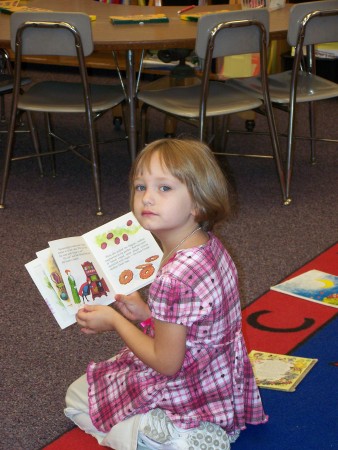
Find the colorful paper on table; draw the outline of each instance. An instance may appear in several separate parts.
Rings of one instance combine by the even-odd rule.
[[[229,12],[229,10],[220,10],[216,11],[208,12],[203,12],[192,14],[182,14],[179,16],[181,20],[194,22],[198,22],[199,19],[203,16],[211,14],[217,14],[222,13]]]
[[[109,16],[110,20],[113,25],[135,24],[156,23],[165,23],[169,22],[169,21],[168,17],[164,14],[150,14],[148,15],[139,15],[117,16]]]
[[[13,1],[7,0],[9,1],[0,1],[0,12],[6,14],[11,14],[15,12],[43,12],[50,11],[50,10],[42,8],[31,7],[27,6],[17,6],[19,5],[19,1]]]

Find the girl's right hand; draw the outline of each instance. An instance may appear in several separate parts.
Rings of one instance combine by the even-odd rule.
[[[138,291],[128,295],[117,294],[115,297],[116,302],[115,304],[119,310],[128,320],[135,321],[143,321],[147,319],[152,315],[148,306],[144,301]]]

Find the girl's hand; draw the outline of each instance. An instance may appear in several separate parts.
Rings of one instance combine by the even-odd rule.
[[[118,294],[115,296],[116,302],[115,304],[119,310],[128,320],[135,321],[143,321],[147,319],[152,315],[148,306],[137,291],[129,295]]]
[[[118,313],[108,306],[98,305],[86,305],[81,309],[79,310],[76,316],[77,322],[81,328],[81,331],[86,334],[97,334],[106,331],[110,331],[115,329],[114,324],[114,319],[117,319]]]

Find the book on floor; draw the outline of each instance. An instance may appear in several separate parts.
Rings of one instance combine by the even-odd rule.
[[[37,258],[25,265],[26,268],[60,327],[64,328],[76,322],[75,313],[86,304],[101,304],[106,305],[114,303],[115,293],[128,294],[144,287],[154,280],[162,258],[162,251],[151,233],[143,228],[136,219],[134,215],[130,212],[80,236],[66,238],[50,241],[49,247],[36,253]]]
[[[302,380],[315,364],[319,360],[312,358],[307,358],[289,355],[284,355],[253,350],[249,354],[249,358],[252,366],[257,385],[262,388],[279,390],[289,392],[293,392]]]
[[[271,287],[272,290],[307,300],[320,303],[327,306],[338,308],[338,276],[327,273],[317,270],[311,270]]]

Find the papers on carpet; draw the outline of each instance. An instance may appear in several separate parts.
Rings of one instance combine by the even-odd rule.
[[[311,270],[292,278],[281,283],[271,287],[271,290],[276,291],[307,300],[320,303],[327,306],[338,308],[338,276],[330,274],[317,270]]]
[[[318,360],[310,358],[306,358],[295,356],[264,352],[253,350],[249,354],[249,358],[252,365],[257,385],[262,388],[279,390],[289,392],[293,392],[301,381],[311,369]]]

